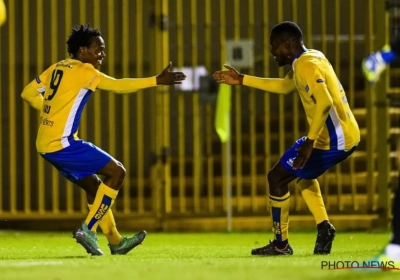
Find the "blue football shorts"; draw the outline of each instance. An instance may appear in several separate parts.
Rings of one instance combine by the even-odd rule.
[[[343,161],[353,153],[357,146],[355,146],[349,150],[323,150],[314,148],[310,157],[303,168],[295,170],[293,168],[293,163],[297,155],[296,149],[302,145],[306,141],[307,137],[302,137],[296,141],[294,145],[284,153],[280,160],[281,165],[289,172],[300,178],[309,180],[318,178],[321,175],[331,167]]]
[[[92,143],[81,140],[74,141],[70,141],[70,146],[58,151],[50,153],[40,153],[41,156],[59,170],[60,174],[69,180],[74,183],[79,180],[97,173],[98,171],[102,169],[113,159],[110,155],[94,145]]]

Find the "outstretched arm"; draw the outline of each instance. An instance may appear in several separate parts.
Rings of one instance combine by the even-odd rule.
[[[252,87],[266,91],[279,94],[287,94],[295,90],[295,84],[293,78],[293,72],[291,71],[286,75],[284,79],[272,78],[261,78],[252,76],[244,75],[240,73],[234,68],[228,65],[223,66],[229,70],[227,71],[216,71],[213,75],[214,79],[219,83],[223,83],[231,85],[243,85]]]
[[[283,79],[277,78],[262,78],[251,76],[245,75],[243,79],[243,85],[249,86],[269,92],[279,94],[287,94],[293,92],[295,89],[295,84],[293,78],[293,73],[291,70]]]
[[[172,66],[171,61],[168,66],[164,69],[160,75],[152,77],[147,78],[143,78],[131,79],[133,78],[116,79],[112,77],[102,74],[104,75],[97,87],[101,89],[112,91],[119,93],[130,93],[135,92],[139,90],[160,85],[168,85],[181,84],[186,77],[182,72],[174,72],[170,71]]]
[[[118,79],[105,75],[104,75],[101,81],[98,86],[99,89],[101,89],[123,94],[124,93],[132,93],[142,89],[152,87],[157,85],[156,81],[156,77],[144,78],[133,79],[129,78]]]

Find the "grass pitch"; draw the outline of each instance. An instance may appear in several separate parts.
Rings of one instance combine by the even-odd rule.
[[[333,248],[332,254],[328,256],[316,256],[312,255],[315,238],[315,233],[291,233],[290,242],[294,249],[294,256],[268,257],[254,257],[250,255],[251,249],[265,245],[273,233],[207,233],[193,234],[149,233],[143,244],[124,256],[110,256],[105,236],[99,234],[101,248],[107,255],[103,257],[91,257],[73,240],[70,232],[60,233],[0,232],[0,279],[5,280],[17,279],[36,280],[94,279],[98,280],[151,279],[231,280],[258,279],[357,279],[400,279],[400,272],[389,272],[357,270],[321,270],[321,261],[344,261],[355,260],[360,262],[368,259],[378,253],[389,239],[389,233],[338,233]]]

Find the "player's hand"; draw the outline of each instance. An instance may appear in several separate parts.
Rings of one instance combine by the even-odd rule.
[[[243,79],[244,75],[239,73],[236,69],[226,64],[225,63],[224,67],[229,70],[225,71],[217,71],[213,74],[213,78],[219,83],[224,83],[230,85],[240,85],[243,83]]]
[[[170,62],[168,66],[161,72],[161,74],[156,77],[157,83],[157,85],[166,85],[181,84],[184,79],[185,81],[186,76],[181,72],[172,72],[171,70],[172,66],[172,62]]]
[[[314,140],[309,139],[307,138],[305,142],[298,148],[295,150],[299,153],[298,154],[293,163],[293,168],[294,170],[301,169],[303,168],[311,155],[313,148]]]

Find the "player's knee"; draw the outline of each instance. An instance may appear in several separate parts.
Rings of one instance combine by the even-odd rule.
[[[273,169],[268,172],[267,177],[270,188],[271,190],[271,186],[272,186],[276,185],[278,180],[277,181],[278,176],[277,175],[274,171]]]
[[[89,200],[89,196],[90,197],[94,198],[96,196],[98,188],[98,186],[95,186],[91,187],[87,189],[85,189],[85,190],[87,194]]]
[[[267,175],[269,186],[269,191],[271,195],[276,196],[277,194],[277,188],[279,188],[279,186],[277,186],[276,175],[276,173],[275,175],[272,169],[271,171],[269,171]]]
[[[285,195],[289,190],[288,189],[288,185],[286,184],[282,184],[282,182],[281,178],[277,172],[274,172],[274,168],[273,170],[269,171],[267,176],[269,185],[269,189],[270,195],[277,197],[281,197]]]
[[[124,180],[126,174],[126,170],[124,166],[119,162],[117,162],[116,172],[114,174],[116,178],[118,181],[118,186],[121,186]]]

